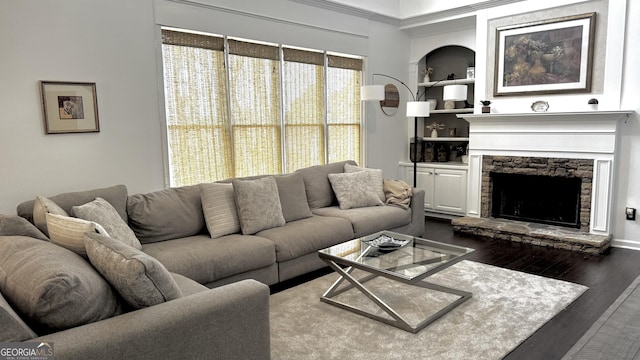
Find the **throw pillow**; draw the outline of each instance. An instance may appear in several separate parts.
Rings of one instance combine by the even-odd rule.
[[[377,193],[376,189],[372,189],[371,185],[373,177],[371,173],[367,171],[361,171],[352,173],[343,173],[329,174],[328,177],[334,191],[338,200],[340,209],[347,209],[372,206],[384,205]]]
[[[94,222],[76,218],[52,214],[46,214],[47,224],[49,230],[51,242],[74,252],[79,255],[86,257],[86,252],[84,244],[84,234],[87,232],[98,232],[106,234],[106,231],[98,224]]]
[[[285,221],[282,212],[277,185],[273,177],[265,177],[260,179],[250,180],[233,180],[233,185],[237,209],[243,235],[254,234],[262,230],[285,225]]]
[[[0,236],[0,291],[36,332],[41,335],[53,331],[61,330],[109,318],[122,312],[121,306],[116,295],[105,280],[89,263],[73,252],[51,243],[32,238],[20,236]]]
[[[140,241],[136,237],[134,233],[125,221],[119,215],[115,208],[109,202],[102,198],[98,197],[93,201],[80,206],[76,206],[72,207],[73,214],[78,218],[94,222],[102,225],[108,235],[138,249],[142,248]]]
[[[0,342],[19,342],[31,339],[37,336],[19,316],[7,302],[4,297],[0,293],[0,323],[3,325],[0,328]]]
[[[357,165],[353,160],[347,160],[349,161],[344,161],[320,165],[311,166],[306,168],[296,170],[295,172],[302,174],[304,180],[306,193],[309,205],[311,209],[314,209],[336,205],[335,204],[337,200],[327,176],[329,173],[344,173],[344,164],[349,163]]]
[[[182,297],[182,293],[177,284],[167,269],[156,259],[120,241],[101,234],[85,233],[85,245],[90,262],[109,282],[131,306],[137,309],[151,306]]]
[[[37,228],[41,231],[46,235],[48,235],[48,231],[46,223],[46,214],[49,213],[66,216],[69,216],[68,213],[59,206],[56,203],[45,197],[37,196],[33,208],[33,221]]]
[[[241,231],[237,210],[233,185],[229,183],[205,183],[200,185],[202,205],[206,225],[211,237],[215,239],[225,235],[237,233]]]
[[[14,215],[6,215],[0,214],[0,236],[27,236],[43,240],[49,240],[36,226],[24,218]]]
[[[383,187],[383,181],[384,183],[383,175],[383,171],[380,169],[376,169],[364,168],[346,163],[344,168],[346,173],[351,173],[361,171],[367,171],[372,174],[372,178],[370,186],[374,189],[376,189],[381,200],[384,204],[386,197]]]
[[[288,175],[276,176],[275,180],[277,184],[280,201],[283,215],[286,222],[289,222],[310,217],[313,215],[308,205],[303,177],[300,173],[294,173]]]

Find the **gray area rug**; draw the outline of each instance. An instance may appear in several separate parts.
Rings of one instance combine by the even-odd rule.
[[[418,333],[413,334],[322,302],[318,299],[337,278],[337,274],[330,274],[271,296],[270,314],[271,328],[271,351],[272,359],[449,359],[501,359],[587,290],[585,286],[523,273],[465,260],[429,278],[429,282],[472,292],[473,297]],[[367,283],[374,293],[386,300],[404,317],[417,323],[429,314],[435,313],[449,301],[452,295],[439,293],[428,289],[404,285],[381,277]],[[346,303],[375,310],[367,298],[354,289],[340,295]]]
[[[633,359],[640,359],[640,303],[640,276],[634,281],[591,327],[563,358],[567,360],[572,359],[578,360],[595,359],[614,359],[618,360]]]

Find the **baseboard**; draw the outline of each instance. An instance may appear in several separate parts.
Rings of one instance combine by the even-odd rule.
[[[611,245],[612,247],[630,249],[635,250],[639,250],[640,252],[640,241],[632,240],[617,239],[613,239]]]

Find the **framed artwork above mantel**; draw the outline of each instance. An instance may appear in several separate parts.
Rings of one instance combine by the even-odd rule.
[[[494,96],[589,92],[591,88],[592,66],[596,12],[501,27],[496,28],[496,46],[494,90]]]

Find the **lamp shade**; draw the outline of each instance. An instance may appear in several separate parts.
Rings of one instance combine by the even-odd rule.
[[[467,85],[447,85],[443,87],[443,101],[462,101],[467,100]]]
[[[430,111],[429,102],[425,101],[412,101],[408,102],[407,101],[406,114],[407,117],[430,117]]]
[[[383,85],[370,85],[366,86],[361,86],[361,101],[380,101],[385,100],[385,91]]]

